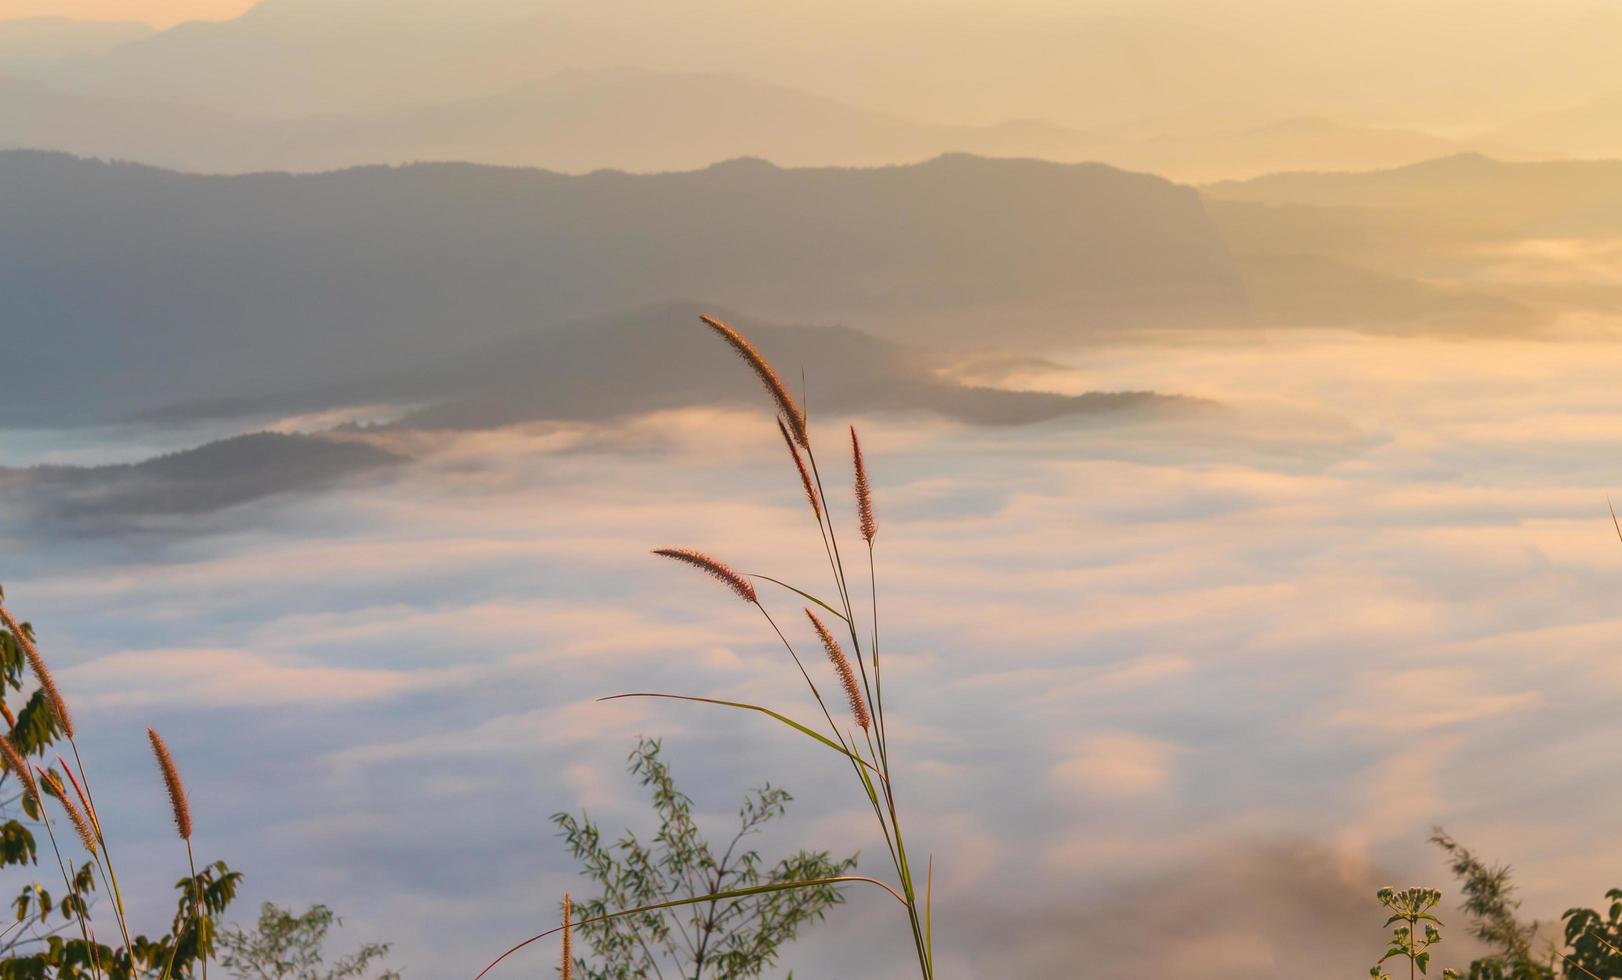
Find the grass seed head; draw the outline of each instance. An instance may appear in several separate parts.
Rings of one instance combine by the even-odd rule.
[[[30,637],[4,606],[0,603],[0,621],[19,643],[40,687],[45,691],[61,731],[71,740],[74,736],[74,727],[64,700],[50,672]]]
[[[850,430],[855,477],[855,493],[858,509],[860,529],[863,537],[871,544],[876,536],[877,526],[873,511],[870,486],[866,470],[864,457],[856,430],[852,425]]]
[[[754,586],[749,580],[729,566],[699,551],[683,548],[663,548],[654,550],[653,554],[685,563],[704,571],[730,588],[743,600],[750,603],[758,603],[758,595]]]
[[[62,770],[66,774],[85,813],[89,817],[92,827],[100,834],[99,818],[89,796],[65,759],[58,755],[58,761]]]
[[[814,488],[811,475],[785,421],[779,415],[778,426],[781,434],[792,456],[805,493],[815,516],[820,520],[822,513],[820,502]]]
[[[563,899],[562,938],[562,955],[561,974],[562,980],[571,980],[572,974],[572,955],[571,916],[572,908],[570,895],[566,892]]]
[[[752,369],[775,402],[781,414],[786,417],[788,426],[797,444],[803,448],[809,448],[809,437],[805,415],[796,404],[779,376],[754,345],[726,323],[708,315],[701,315],[701,320],[719,335]]]
[[[177,831],[182,840],[190,841],[192,833],[192,822],[186,793],[173,759],[164,741],[154,728],[149,728],[148,733],[152,748],[160,768],[167,792],[169,796]]]
[[[831,663],[847,696],[852,713],[859,727],[867,731],[871,724],[871,717],[851,665],[842,648],[823,623],[811,609],[806,608],[805,612],[816,630]]]
[[[28,797],[33,799],[37,805],[42,806],[39,789],[32,770],[10,737],[0,738],[0,758],[4,759],[5,765],[18,779]]]
[[[39,776],[50,794],[58,799],[86,849],[94,856],[97,852],[97,839],[91,824],[84,813],[67,794],[61,779],[55,773],[42,769],[38,769]]]

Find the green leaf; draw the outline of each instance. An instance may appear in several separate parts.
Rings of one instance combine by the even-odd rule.
[[[842,755],[856,762],[867,770],[871,770],[882,778],[882,773],[861,757],[850,752],[836,742],[797,722],[773,710],[753,704],[701,697],[647,692],[634,692],[598,698],[599,701],[641,697],[677,700],[731,707],[765,714],[827,746]]]
[[[761,579],[770,582],[795,593],[803,598],[818,605],[831,614],[848,623],[847,617],[821,599],[813,595],[772,577],[756,573],[748,573],[752,577]]]

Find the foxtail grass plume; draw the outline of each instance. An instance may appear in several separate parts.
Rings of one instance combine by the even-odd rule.
[[[58,754],[58,761],[62,770],[66,774],[85,813],[88,817],[93,828],[100,834],[99,818],[91,801],[72,769],[62,757]]]
[[[86,849],[94,856],[97,852],[96,836],[90,823],[85,815],[67,794],[65,787],[58,776],[47,770],[36,767],[40,779],[45,785],[48,792],[58,799]]]
[[[17,724],[17,719],[15,715],[7,705],[0,701],[0,717],[3,717],[7,725],[8,729],[14,729]]]
[[[816,630],[849,701],[850,708],[858,726],[867,731],[871,724],[871,716],[856,679],[853,669],[841,647],[823,623],[811,609],[806,608],[805,612]]]
[[[572,980],[572,955],[571,916],[572,908],[570,895],[566,892],[563,899],[561,975],[562,980]]]
[[[31,639],[4,606],[0,603],[0,621],[20,644],[39,685],[44,690],[62,733],[72,740],[75,733],[70,714],[49,670]]]
[[[851,425],[850,430],[855,477],[855,493],[858,509],[860,529],[863,537],[871,544],[876,536],[877,527],[872,505],[871,490],[866,471],[864,458],[856,429]]]
[[[701,320],[710,327],[750,366],[776,403],[781,414],[786,417],[788,427],[798,445],[803,448],[809,448],[809,437],[805,415],[796,404],[781,379],[757,348],[734,329],[718,319],[707,315],[701,315]]]
[[[38,786],[29,765],[24,759],[11,737],[0,738],[0,757],[4,760],[6,768],[16,775],[27,796],[35,801],[36,805],[43,807]]]
[[[742,575],[727,565],[699,551],[683,548],[663,548],[654,550],[653,554],[679,561],[701,569],[733,590],[743,600],[753,604],[758,602],[758,594],[752,583]]]
[[[192,822],[187,797],[177,769],[164,741],[154,728],[149,728],[148,733],[154,754],[160,767],[165,786],[169,796],[177,831],[181,839],[189,842],[192,834]]]
[[[812,478],[798,447],[795,443],[784,420],[780,416],[777,421],[779,429],[791,454],[808,500],[815,516],[820,520],[822,513],[820,502],[813,486]]]

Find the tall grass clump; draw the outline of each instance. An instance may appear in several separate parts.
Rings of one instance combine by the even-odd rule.
[[[720,319],[703,315],[702,322],[742,360],[766,390],[777,413],[776,424],[791,457],[800,489],[806,496],[828,566],[832,590],[830,599],[763,574],[745,575],[718,558],[688,546],[655,548],[652,554],[702,571],[759,612],[807,687],[821,717],[806,723],[762,705],[665,692],[635,692],[604,698],[662,698],[707,704],[764,714],[840,755],[849,767],[855,788],[871,809],[895,876],[889,881],[858,875],[834,875],[727,890],[619,910],[571,923],[576,926],[673,907],[747,897],[773,891],[860,883],[881,889],[896,901],[923,980],[934,980],[931,919],[932,860],[925,865],[922,882],[907,849],[893,775],[884,698],[878,627],[875,544],[878,532],[872,489],[859,437],[854,427],[849,428],[857,553],[866,550],[866,583],[846,563],[854,540],[847,535],[844,548],[824,484],[807,412],[792,396],[774,368],[748,339]],[[763,601],[755,580],[772,584],[802,599],[812,639],[827,657],[833,677],[846,704],[837,718],[792,640]],[[561,925],[516,944],[483,970],[481,977],[521,948],[569,928]],[[867,584],[867,608],[859,608],[861,584]]]
[[[169,796],[178,834],[186,848],[190,875],[176,885],[181,895],[169,934],[153,939],[133,934],[108,840],[79,748],[71,714],[29,626],[14,617],[0,596],[0,646],[15,647],[38,683],[34,698],[17,713],[0,704],[8,730],[0,739],[3,778],[16,779],[24,812],[43,827],[66,892],[60,902],[53,902],[43,886],[32,884],[15,903],[19,919],[0,933],[0,940],[19,929],[44,925],[53,908],[69,920],[79,938],[64,940],[48,929],[42,950],[22,952],[11,942],[0,962],[0,977],[62,976],[114,980],[191,975],[193,964],[200,964],[203,978],[213,947],[212,918],[231,901],[241,876],[219,861],[198,873],[191,851],[192,820],[179,770],[161,737],[151,728],[147,733]],[[115,948],[99,941],[89,896],[99,883],[106,891],[112,925],[122,943]],[[72,762],[58,755],[55,767],[30,763],[29,756],[42,754],[57,736],[66,740]],[[51,798],[73,833],[59,836],[45,798]]]

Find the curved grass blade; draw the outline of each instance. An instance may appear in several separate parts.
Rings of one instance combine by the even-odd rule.
[[[578,927],[630,915],[705,902],[725,900],[763,893],[840,883],[863,883],[875,885],[883,889],[904,906],[907,901],[889,885],[879,880],[863,876],[833,876],[799,881],[772,883],[663,902],[619,911],[596,917],[576,921],[573,926]],[[563,931],[564,926],[558,926],[516,944],[484,968],[473,980],[480,980],[507,958],[528,945]]]
[[[933,871],[933,858],[930,854],[928,861],[926,876],[925,916],[925,939],[926,949],[931,960],[932,968],[932,893]]]
[[[784,582],[766,575],[755,573],[746,573],[751,577],[760,579],[770,582],[795,593],[803,598],[816,604],[839,619],[848,623],[849,621],[845,615],[832,607],[821,599]]]
[[[640,697],[678,700],[732,707],[762,713],[812,738],[858,763],[884,780],[884,774],[858,755],[848,751],[837,743],[806,726],[770,709],[753,704],[693,696],[687,696],[661,693],[635,692],[604,697],[596,700],[603,701]]]

